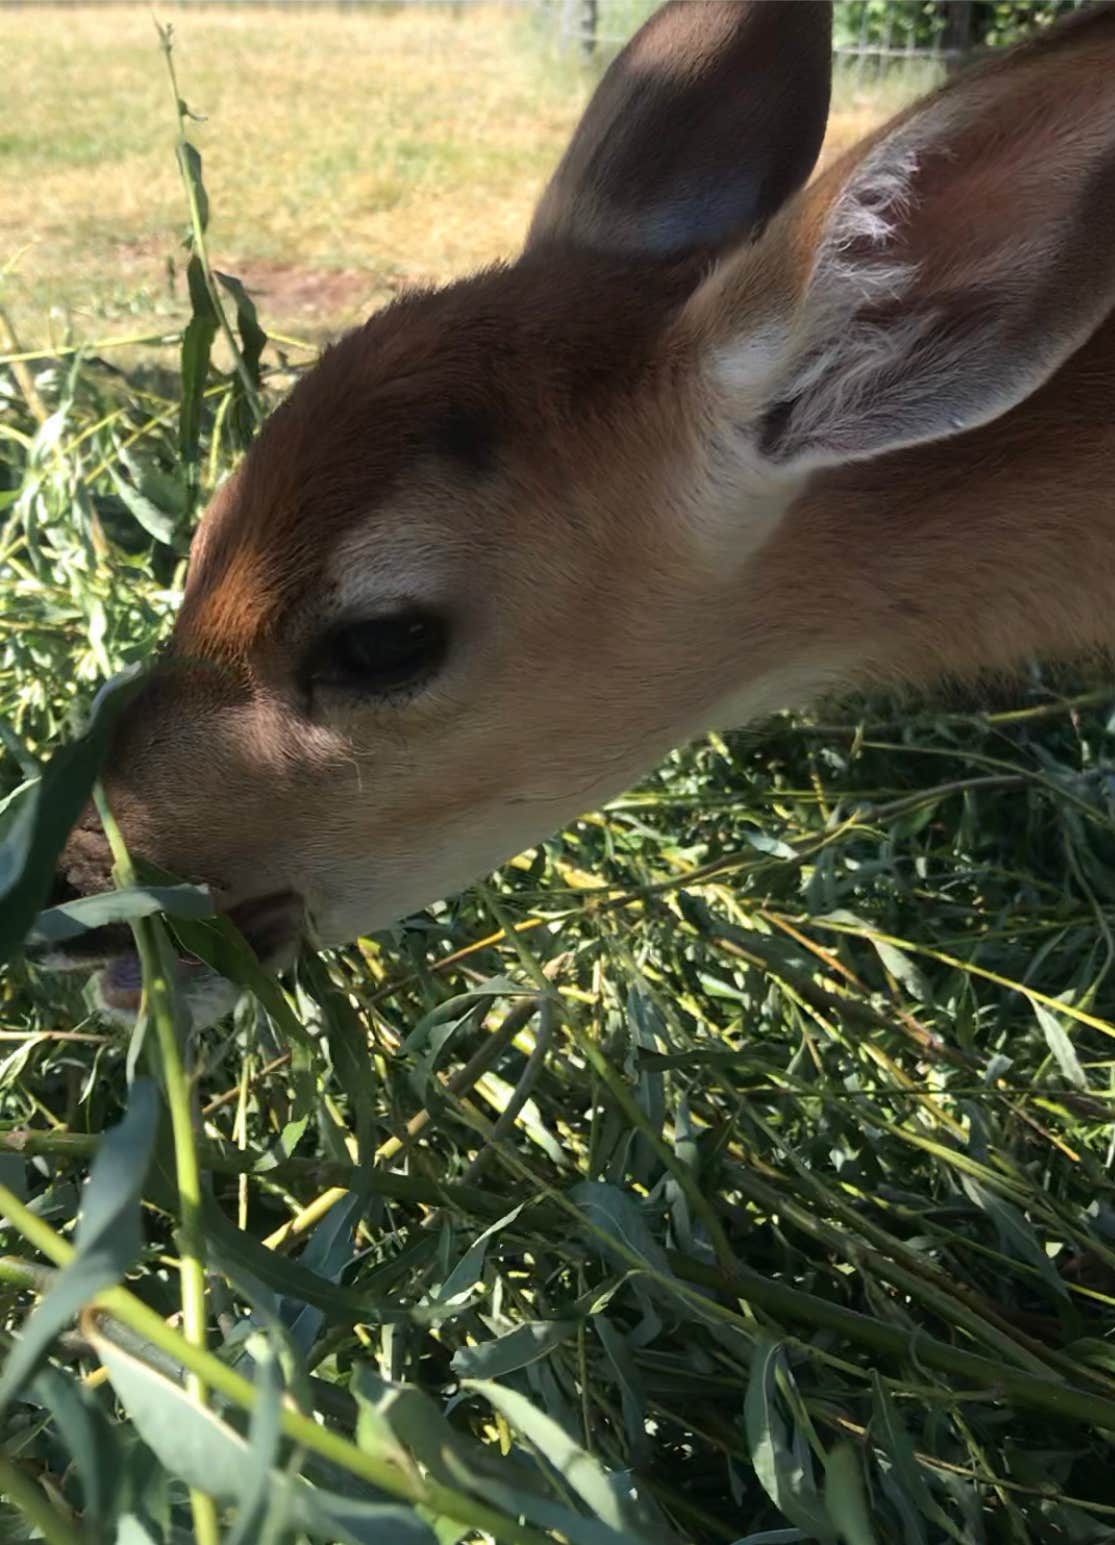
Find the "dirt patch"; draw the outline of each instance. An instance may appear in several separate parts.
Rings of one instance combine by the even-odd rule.
[[[319,334],[336,331],[360,321],[388,301],[405,286],[401,277],[351,269],[316,269],[259,260],[228,262],[228,271],[239,277],[256,303],[265,326],[269,319],[296,324],[301,331]]]

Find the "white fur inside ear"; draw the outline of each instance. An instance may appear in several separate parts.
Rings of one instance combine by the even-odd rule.
[[[889,356],[900,360],[911,341],[901,327],[873,325],[861,313],[900,299],[910,288],[917,273],[913,265],[896,257],[896,231],[911,200],[921,134],[893,136],[870,153],[854,172],[832,205],[808,284],[796,311],[784,318],[763,318],[752,332],[732,338],[714,351],[709,366],[714,393],[726,398],[739,432],[756,423],[774,404],[801,400],[819,380],[827,381],[830,393],[820,411],[827,414],[837,399],[850,412],[862,384],[886,371]],[[811,421],[807,404],[802,404],[796,417],[807,438],[822,426]],[[916,329],[927,325],[923,319],[914,319]]]
[[[917,268],[895,253],[897,229],[911,202],[913,180],[918,166],[918,147],[912,136],[898,135],[877,146],[857,168],[833,204],[802,305],[773,388],[772,400],[798,400],[821,378],[840,377],[839,396],[854,398],[857,380],[873,378],[886,367],[888,354],[896,360],[904,356],[908,340],[897,336],[903,329],[870,323],[862,313],[898,301],[911,290]]]

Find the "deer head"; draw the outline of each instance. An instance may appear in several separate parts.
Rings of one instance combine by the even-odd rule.
[[[967,593],[939,573],[939,632],[895,622],[912,573],[963,554],[965,508],[955,505],[936,560],[900,522],[890,533],[900,568],[880,578],[877,527],[863,527],[865,507],[881,521],[960,446],[979,464],[982,426],[1018,416],[1105,319],[1115,280],[1115,16],[1102,12],[964,77],[897,120],[807,186],[825,132],[830,84],[830,6],[744,3],[666,4],[609,68],[538,208],[520,259],[440,290],[407,295],[332,346],[277,410],[200,522],[174,638],[119,733],[105,780],[111,806],[133,852],[212,887],[268,958],[280,962],[303,935],[340,943],[448,894],[625,786],[677,742],[831,688],[947,663]],[[967,652],[997,664],[1034,643],[999,602],[967,636]],[[102,839],[86,828],[75,833],[64,867],[79,890],[96,885]]]

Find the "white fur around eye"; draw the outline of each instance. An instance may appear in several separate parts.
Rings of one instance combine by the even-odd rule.
[[[349,530],[332,554],[325,570],[326,611],[314,619],[323,625],[337,619],[382,616],[410,607],[440,610],[453,596],[455,578],[460,572],[460,557],[453,552],[448,531],[436,527],[430,517],[395,509],[376,512]]]

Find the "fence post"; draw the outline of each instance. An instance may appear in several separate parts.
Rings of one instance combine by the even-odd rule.
[[[579,29],[582,51],[587,59],[593,55],[597,46],[599,14],[598,0],[580,0],[580,25]]]
[[[958,61],[971,50],[973,31],[973,0],[945,0],[943,25],[941,35],[941,45],[950,63]]]

